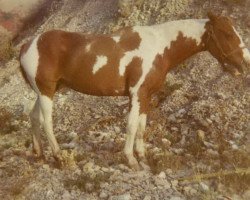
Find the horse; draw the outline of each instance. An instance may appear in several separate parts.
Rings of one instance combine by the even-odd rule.
[[[129,96],[129,109],[126,140],[124,150],[129,167],[139,170],[140,166],[134,155],[134,145],[139,160],[145,160],[145,151],[143,138],[151,96],[160,90],[165,80],[167,72],[189,57],[201,51],[207,51],[218,60],[224,70],[236,75],[243,73],[250,63],[250,54],[239,34],[234,27],[230,17],[220,16],[208,11],[208,19],[194,19],[178,20],[150,26],[141,26],[125,27],[110,34],[89,34],[52,30],[38,35],[23,45],[20,52],[20,64],[22,73],[25,79],[38,96],[30,115],[34,154],[38,157],[43,156],[41,141],[40,125],[42,124],[54,156],[58,161],[62,160],[61,151],[53,132],[52,111],[54,93],[62,86],[66,86],[74,90],[85,94],[99,96]]]

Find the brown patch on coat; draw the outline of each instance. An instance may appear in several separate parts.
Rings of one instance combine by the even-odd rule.
[[[153,63],[153,66],[150,71],[147,75],[141,87],[138,92],[139,99],[140,105],[140,113],[147,113],[149,109],[149,104],[152,94],[155,94],[163,86],[167,72],[172,68],[179,64],[184,60],[197,52],[201,51],[203,47],[197,44],[196,40],[191,38],[185,37],[182,32],[179,32],[178,36],[176,40],[171,42],[170,49],[166,47],[163,54],[157,54]]]
[[[141,40],[141,39],[138,32],[133,32],[133,31],[132,27],[128,27],[121,30],[120,30],[114,35],[115,37],[118,32],[118,36],[120,36],[120,40],[119,43],[120,47],[126,51],[131,51],[136,49],[140,46]]]
[[[139,80],[142,74],[142,58],[138,57],[134,57],[127,67],[126,68],[125,75],[127,84],[129,84],[125,87],[127,88],[134,87]],[[129,92],[128,90],[127,93]]]
[[[39,64],[36,79],[37,85],[41,93],[52,98],[55,92],[61,85],[65,85],[77,91],[87,94],[99,96],[127,96],[129,93],[129,88],[136,83],[141,75],[141,58],[133,58],[128,65],[124,76],[119,76],[119,67],[121,58],[123,57],[128,49],[133,50],[139,47],[140,39],[137,37],[138,33],[134,33],[130,31],[126,35],[125,30],[121,30],[115,34],[121,34],[121,39],[119,43],[117,43],[112,39],[113,35],[89,35],[59,31],[50,31],[43,34],[38,40]],[[108,59],[106,65],[101,67],[97,72],[93,73],[93,68],[98,56],[106,56]],[[86,51],[86,45],[91,45],[90,51]],[[125,39],[128,44],[125,46]]]
[[[239,67],[242,65],[243,56],[243,52],[239,47],[241,42],[237,35],[236,35],[234,30],[233,27],[233,22],[227,17],[219,16],[209,13],[208,16],[210,20],[206,25],[205,27],[206,31],[206,33],[203,38],[206,43],[207,49],[220,63],[224,62],[234,66]],[[226,59],[225,57],[226,54]]]

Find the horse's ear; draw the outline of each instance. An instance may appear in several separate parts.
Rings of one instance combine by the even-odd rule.
[[[214,21],[218,18],[213,12],[209,11],[207,14],[207,15],[211,22],[212,21],[213,22]]]

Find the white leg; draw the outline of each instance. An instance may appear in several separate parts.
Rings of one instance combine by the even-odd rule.
[[[138,129],[136,135],[136,151],[138,154],[139,158],[144,159],[145,159],[145,151],[144,146],[143,135],[145,130],[146,124],[147,115],[146,114],[142,114],[139,116],[139,120]]]
[[[44,130],[47,136],[50,146],[52,149],[53,155],[56,157],[60,156],[59,153],[60,151],[59,146],[53,132],[52,112],[53,103],[51,99],[49,97],[42,95],[40,97],[39,95],[39,100],[42,113],[44,118],[44,122],[43,124]]]
[[[39,103],[39,100],[37,99],[31,113],[30,112],[31,125],[32,125],[31,129],[33,140],[33,149],[35,153],[36,153],[38,157],[41,157],[43,153],[42,151],[41,138],[41,134],[40,125],[43,124],[43,120],[44,120],[42,115]]]
[[[137,161],[133,154],[133,149],[135,137],[137,131],[139,119],[139,103],[136,97],[133,97],[131,103],[131,109],[128,117],[127,132],[126,144],[125,145],[124,152],[128,160],[128,163],[132,168],[139,169],[139,166]]]

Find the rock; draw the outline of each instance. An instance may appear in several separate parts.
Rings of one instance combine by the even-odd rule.
[[[158,177],[162,179],[165,179],[166,177],[165,171],[164,173],[163,171],[159,173]]]
[[[172,175],[173,173],[172,169],[169,168],[165,170],[166,174],[168,175]]]
[[[164,139],[163,137],[162,142],[164,146],[164,147],[169,148],[167,147],[171,146],[171,142],[169,140],[165,138]]]
[[[92,192],[94,188],[94,185],[91,183],[86,183],[85,186],[85,190],[89,192]]]
[[[208,149],[207,151],[207,155],[208,154],[212,156],[217,157],[219,156],[219,154],[217,151],[210,149]]]
[[[176,122],[176,119],[174,114],[170,114],[172,115],[169,115],[168,120],[170,122]]]
[[[182,154],[184,151],[183,149],[177,148],[179,149],[175,148],[170,149],[173,150],[171,151],[178,155]]]
[[[62,200],[70,200],[71,198],[71,197],[70,193],[66,190],[63,194],[62,196]]]
[[[120,170],[125,171],[129,171],[129,167],[123,164],[119,164],[118,166]]]
[[[77,146],[75,142],[71,142],[69,143],[65,143],[61,144],[62,149],[73,149],[77,147],[75,146]]]
[[[121,101],[116,104],[119,106],[119,107],[125,105],[129,103],[129,100],[123,100],[125,101]]]
[[[200,182],[199,185],[202,191],[205,192],[209,191],[209,186],[203,182]]]
[[[186,113],[186,110],[183,108],[179,110],[178,113],[178,114],[182,115]]]
[[[204,141],[205,137],[205,132],[201,130],[198,130],[197,132],[198,138],[202,141]]]
[[[43,169],[44,169],[48,171],[50,168],[48,164],[44,164],[42,165]]]
[[[189,186],[185,186],[184,189],[184,193],[187,195],[195,196],[193,195],[197,194],[197,190]]]
[[[243,199],[244,200],[249,200],[250,198],[250,190],[248,190],[242,195]]]
[[[77,138],[78,136],[78,134],[74,131],[72,131],[69,135],[70,138],[73,139]]]
[[[129,193],[125,194],[116,196],[112,196],[111,199],[112,200],[131,200],[132,199],[130,194]]]
[[[177,131],[180,130],[176,127],[171,127],[171,130],[173,131]]]
[[[172,196],[172,198],[171,196],[169,200],[184,200],[184,199],[178,196]]]
[[[213,144],[209,142],[203,141],[205,142],[203,142],[206,147],[211,148],[215,148],[217,147]]]
[[[93,162],[89,162],[85,164],[83,168],[84,172],[87,173],[93,173],[94,169],[93,170],[94,164]]]
[[[114,126],[114,130],[117,134],[120,133],[121,133],[121,131],[120,127],[116,126]]]
[[[154,176],[154,181],[158,188],[159,187],[163,187],[165,189],[170,189],[171,188],[171,184],[169,183],[167,179],[163,178],[159,178],[157,175],[155,178]]]
[[[230,140],[229,143],[230,143],[233,150],[238,150],[239,149],[238,145],[236,145],[234,141]]]
[[[151,196],[150,195],[146,195],[143,200],[151,200]]]
[[[233,200],[242,200],[241,196],[237,195],[238,194],[233,194],[232,197]]]
[[[172,187],[175,188],[178,186],[178,180],[172,180],[171,183]]]
[[[110,172],[110,169],[105,167],[102,167],[101,169],[102,171],[108,173],[106,172]]]
[[[106,192],[102,191],[101,192],[99,196],[101,199],[105,199],[108,198],[108,194]]]

